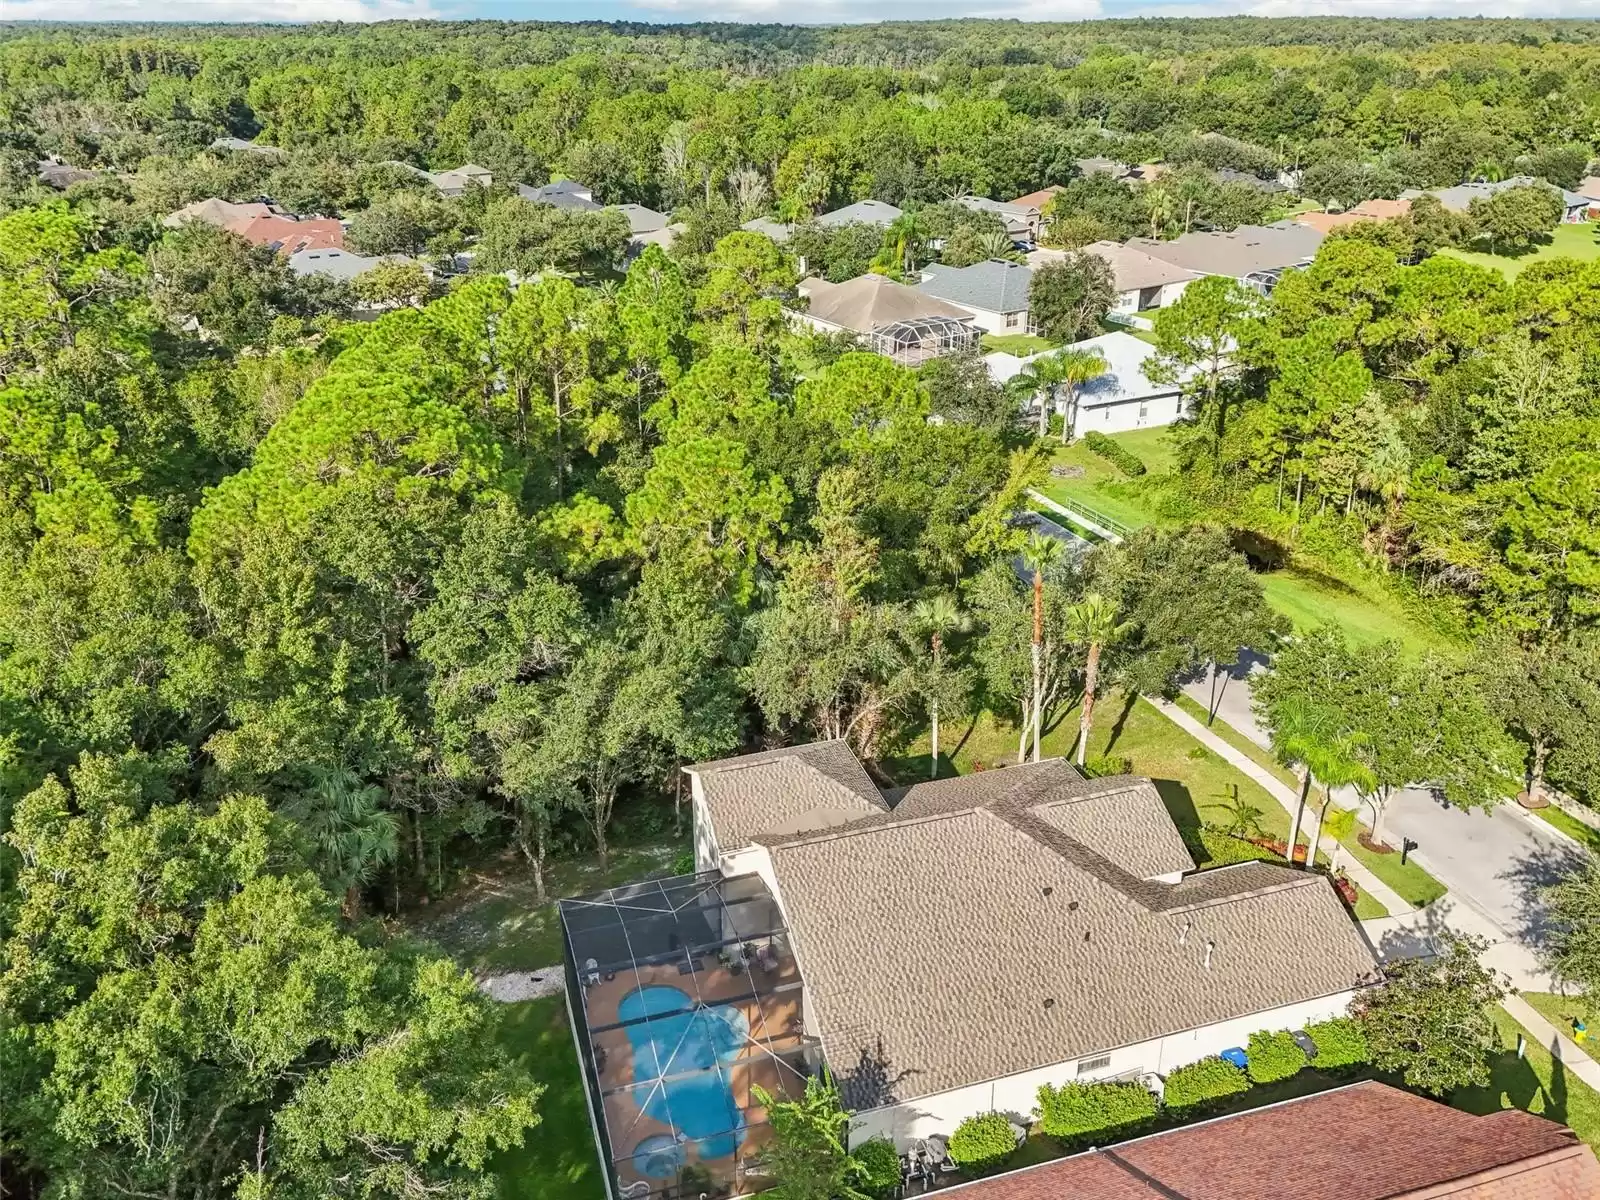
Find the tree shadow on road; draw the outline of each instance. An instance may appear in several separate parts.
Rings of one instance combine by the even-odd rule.
[[[1518,927],[1515,932],[1518,940],[1537,949],[1548,947],[1551,930],[1549,912],[1543,896],[1549,887],[1583,870],[1590,858],[1578,848],[1563,845],[1558,847],[1543,847],[1536,852],[1517,860],[1497,877],[1510,883],[1516,890],[1520,901],[1517,912]]]

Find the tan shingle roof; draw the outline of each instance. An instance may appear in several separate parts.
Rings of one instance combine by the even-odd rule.
[[[897,321],[936,316],[970,320],[972,314],[956,306],[880,275],[867,274],[836,285],[817,278],[803,281],[800,290],[810,298],[809,314],[819,320],[861,333],[868,333]]]
[[[828,1061],[856,1110],[896,1103],[1350,989],[1374,976],[1377,960],[1324,878],[1257,862],[1196,874],[1173,886],[1146,882],[1141,875],[1181,868],[1173,840],[1155,828],[1147,780],[1068,780],[1066,764],[1042,764],[909,789],[894,813],[807,836],[766,839]]]
[[[700,777],[710,820],[722,853],[742,849],[758,837],[791,834],[807,834],[886,811],[887,807],[874,784],[845,742],[834,740],[698,764],[686,770]]]

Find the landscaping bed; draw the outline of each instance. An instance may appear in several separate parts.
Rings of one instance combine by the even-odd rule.
[[[1343,840],[1342,845],[1354,858],[1414,907],[1421,908],[1445,895],[1447,889],[1411,858],[1402,864],[1400,854],[1389,850],[1377,852],[1367,848],[1367,830],[1361,827],[1355,835]]]

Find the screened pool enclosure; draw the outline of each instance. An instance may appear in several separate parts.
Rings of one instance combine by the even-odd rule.
[[[767,1183],[758,1160],[769,1133],[757,1089],[779,1098],[799,1096],[816,1053],[805,1036],[800,976],[775,902],[759,876],[726,877],[710,872],[618,887],[597,895],[559,902],[567,958],[569,1001],[609,1188],[617,1200],[714,1197],[758,1191]]]

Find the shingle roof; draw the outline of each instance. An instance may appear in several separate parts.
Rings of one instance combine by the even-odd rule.
[[[570,180],[561,180],[537,187],[521,184],[517,185],[518,194],[526,200],[559,208],[581,211],[600,211],[604,206],[594,201],[590,189],[584,185]],[[665,219],[656,228],[663,227]]]
[[[1159,258],[1136,248],[1109,241],[1097,241],[1083,247],[1083,251],[1103,258],[1112,269],[1114,285],[1119,292],[1135,291],[1199,278],[1198,273]],[[1047,262],[1064,258],[1066,252],[1048,249],[1031,252],[1028,257],[1031,266],[1040,266]]]
[[[1325,236],[1320,232],[1291,220],[1264,226],[1243,225],[1229,232],[1192,232],[1172,241],[1138,238],[1130,239],[1125,245],[1162,260],[1195,272],[1241,278],[1253,272],[1291,267],[1313,259]]]
[[[1060,185],[1051,185],[1043,189],[1018,197],[1010,203],[1015,205],[1032,207],[1040,210],[1058,193],[1065,189]]]
[[[1468,210],[1472,200],[1487,197],[1509,188],[1533,186],[1554,187],[1546,181],[1529,176],[1517,176],[1500,181],[1467,183],[1445,188],[1433,189],[1428,192],[1438,198],[1445,208],[1463,213]],[[1561,194],[1564,207],[1569,209],[1587,206],[1588,201],[1586,197],[1563,188],[1554,188]],[[1416,189],[1409,189],[1401,193],[1401,200],[1412,200],[1425,193]]]
[[[810,299],[809,314],[821,321],[860,333],[868,333],[896,322],[926,317],[948,317],[970,320],[970,314],[953,304],[876,274],[866,274],[836,285],[814,277],[803,282],[800,290]]]
[[[1079,387],[1079,406],[1084,409],[1129,402],[1156,396],[1171,395],[1181,390],[1181,380],[1158,383],[1151,381],[1143,368],[1156,352],[1149,344],[1123,331],[1115,331],[1071,344],[1070,349],[1098,350],[1106,360],[1108,370]]]
[[[839,226],[855,223],[866,223],[887,227],[902,215],[902,209],[885,202],[870,199],[860,201],[836,210],[815,217],[817,224],[828,226]]]
[[[266,203],[234,203],[214,197],[189,204],[167,215],[162,224],[173,229],[190,220],[200,221],[239,232],[256,218],[275,215],[278,211]]]
[[[768,847],[826,1055],[852,1109],[896,1103],[1289,1004],[1339,994],[1371,979],[1377,961],[1325,879],[1285,867],[1253,863],[1193,874],[1174,886],[1145,878],[1186,867],[1168,817],[1163,829],[1149,804],[1151,784],[1126,778],[1086,782],[1064,764],[1043,764],[906,790],[894,811],[813,834],[757,839]]]
[[[1594,204],[1600,204],[1600,176],[1589,176],[1579,182],[1576,192],[1586,198]]]
[[[656,232],[664,229],[668,226],[670,219],[667,215],[642,205],[630,203],[610,206],[612,211],[619,211],[628,221],[631,234],[635,235]]]
[[[887,811],[887,804],[846,742],[833,740],[693,765],[686,772],[698,776],[718,846],[724,853],[742,849],[758,837],[819,830]]]
[[[993,259],[959,268],[945,267],[935,264],[917,286],[917,290],[959,305],[994,313],[1007,313],[1025,311],[1028,305],[1032,271],[1015,263]]]
[[[338,248],[313,248],[292,253],[289,258],[289,266],[297,276],[320,275],[346,281],[352,280],[383,263],[409,264],[416,260],[404,255],[366,256]]]
[[[781,222],[766,218],[756,218],[743,223],[740,227],[744,231],[761,233],[777,243],[781,244],[787,242],[792,235],[794,228],[792,223]]]
[[[1475,1116],[1376,1082],[1369,1081],[1096,1150],[968,1184],[947,1192],[952,1200],[1057,1200],[1078,1196],[1104,1200],[1392,1200],[1402,1197],[1468,1194],[1481,1200],[1575,1200],[1600,1194],[1600,1163],[1570,1130],[1555,1122],[1514,1109]]]

